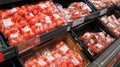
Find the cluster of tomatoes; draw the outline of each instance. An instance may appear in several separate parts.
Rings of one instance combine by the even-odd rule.
[[[89,0],[92,4],[93,2],[93,4],[96,8],[101,9],[104,7],[115,4],[120,3],[120,0]]]
[[[88,5],[82,2],[74,2],[73,4],[72,2],[68,8],[64,8],[60,5],[58,5],[59,8],[68,21],[74,20],[78,18],[80,18],[90,13],[91,11],[91,10]]]
[[[70,49],[69,48],[64,42],[61,42],[57,44],[52,50],[52,51],[45,52],[41,55],[36,54],[38,55],[37,56],[30,58],[25,62],[25,67],[83,67],[84,65],[84,61],[81,55],[77,52]]]
[[[103,16],[101,19],[105,25],[107,27],[117,36],[119,37],[120,35],[120,18],[117,19],[114,15],[109,15],[111,16]]]
[[[81,36],[80,37],[80,38],[83,42],[88,48],[91,53],[91,55],[93,55],[94,57],[94,55],[99,53],[109,45],[114,41],[114,38],[113,38],[105,33],[106,32],[99,32],[95,33],[91,32],[87,32]]]
[[[36,4],[32,4],[28,5],[18,6],[11,9],[7,9],[3,10],[0,11],[0,18],[1,16],[0,21],[1,31],[9,40],[10,45],[13,46],[23,41],[33,37],[36,35],[40,34],[53,29],[55,28],[63,25],[67,23],[66,22],[62,16],[54,5],[53,2],[47,1],[43,1],[45,2],[40,2]]]

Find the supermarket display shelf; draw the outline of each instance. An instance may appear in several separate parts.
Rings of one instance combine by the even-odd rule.
[[[79,52],[79,53],[82,59],[81,63],[84,67],[85,66],[89,64],[89,61],[86,57],[82,51],[82,49],[79,45],[74,42],[71,36],[71,34],[70,36],[67,32],[66,34],[61,35],[54,38],[49,41],[38,47],[36,47],[32,49],[31,50],[26,52],[19,56],[19,60],[20,60],[23,66],[27,64],[26,62],[28,61],[28,63],[30,59],[28,58],[32,58],[34,56],[41,56],[39,55],[40,53],[42,58],[42,54],[44,54],[45,53],[44,57],[45,56],[46,58],[46,53],[49,52],[49,51],[52,52],[50,51],[54,52],[54,48],[56,48],[55,45],[56,47],[58,43],[61,42],[65,43],[66,46],[68,46],[68,48],[72,50],[74,54],[74,50],[75,52]],[[67,56],[70,54],[63,54],[65,55],[61,54],[59,55],[63,56]],[[56,53],[51,55],[57,60],[55,57],[55,55]],[[61,64],[61,61],[57,61],[60,62]],[[59,53],[60,52],[57,53],[58,55]],[[67,64],[66,61],[65,64]],[[44,61],[46,62],[45,59]],[[76,48],[77,47],[79,48]],[[32,62],[32,59],[31,60]]]
[[[113,35],[117,38],[119,38],[116,34],[115,36],[115,32],[114,34],[113,32],[107,25],[106,23],[105,25],[105,22],[102,18],[102,17],[107,16],[111,16],[112,15],[116,17],[116,19],[120,18],[120,13],[119,15],[120,11],[118,7],[114,7],[114,9],[110,11],[99,17],[99,19],[101,23],[103,26],[104,27]]]
[[[96,11],[103,9],[107,9],[109,12],[111,9],[112,8],[116,5],[114,4],[108,6],[102,7],[104,8],[99,9],[95,6],[88,0],[85,0],[85,2],[86,2]]]
[[[101,55],[106,49],[110,46],[111,46],[111,44],[115,42],[117,37],[115,36],[105,28],[103,27],[99,20],[95,19],[97,20],[92,20],[88,22],[87,22],[84,24],[71,29],[70,32],[70,33],[73,37],[75,41],[79,43],[84,50],[84,52],[91,62],[93,61]],[[103,51],[98,54],[97,54],[94,56],[93,57],[87,48],[89,47],[85,46],[85,45],[81,39],[80,38],[81,35],[83,35],[83,33],[88,32],[97,32],[95,33],[99,32],[102,31],[107,32],[105,33],[111,36],[111,37],[115,39],[110,45],[108,45],[108,47],[107,46]],[[96,24],[96,22],[97,22],[97,23]],[[84,30],[83,31],[83,29],[84,29]]]
[[[72,27],[74,27],[84,23],[91,20],[92,19],[94,19],[104,15],[109,12],[115,9],[116,5],[114,5],[108,6],[102,9],[98,10],[95,10],[93,7],[95,6],[91,6],[90,3],[85,0],[83,1],[89,5],[89,7],[92,7],[90,8],[94,11],[93,12],[81,18],[79,18],[71,22]],[[117,6],[118,9],[120,6],[120,4],[117,4],[118,8]]]
[[[67,24],[54,29],[46,32],[39,35],[36,35],[36,36],[25,41],[20,43],[13,47],[8,44],[8,40],[6,41],[5,37],[0,35],[0,38],[3,43],[3,45],[6,45],[7,44],[4,49],[0,50],[0,63],[15,57],[16,56],[21,56],[22,55],[26,53],[31,49],[36,47],[39,46],[39,47],[43,46],[43,44],[58,36],[62,35],[66,33],[68,33],[72,35],[72,37],[77,44],[78,42],[83,49],[83,53],[85,53],[87,58],[89,59],[90,63],[91,64],[87,67],[105,67],[108,62],[119,52],[120,52],[120,38],[115,36],[112,32],[108,30],[108,28],[104,26],[101,22],[102,22],[99,17],[104,16],[102,15],[106,15],[110,12],[116,9],[120,9],[120,3],[119,3],[115,5],[108,6],[101,9],[97,9],[91,2],[88,1],[90,0],[80,0],[82,1],[88,5],[92,10],[93,11],[89,14],[81,18],[79,18],[75,20],[71,21],[73,22],[68,22]],[[100,23],[101,27],[100,25],[100,31],[103,27],[103,31],[104,31],[112,37],[115,38],[115,41],[114,41],[107,47],[98,55],[95,57],[91,57],[93,56],[89,54],[91,53],[89,53],[84,45],[78,37],[77,34],[75,34],[73,30],[71,29],[73,29],[79,25],[82,27],[83,26],[90,23],[91,21],[99,22],[98,23],[98,27]],[[16,6],[16,2],[18,4],[19,2],[19,5],[23,5],[22,3],[26,1],[20,0],[0,0],[0,5],[5,5],[8,4],[7,6],[11,7]],[[32,3],[33,1],[34,0],[29,1],[30,0],[26,0],[27,2],[25,3]],[[57,2],[54,2],[56,0],[49,0],[51,1],[55,4]],[[20,63],[22,62],[18,62],[18,65],[19,63],[18,67],[19,66],[24,64],[19,64]],[[82,28],[80,32],[84,30],[84,28]],[[19,58],[17,57],[17,60],[15,59],[17,61],[19,61]],[[11,2],[12,3],[15,3],[10,5],[12,6],[9,6]],[[66,4],[63,5],[67,6],[66,5],[68,6],[67,2]],[[39,0],[35,0],[35,1],[39,2]],[[65,2],[67,1],[65,0],[61,0]],[[65,16],[63,14],[63,16],[65,20]],[[120,63],[116,63],[117,66]],[[58,9],[60,12],[59,8]],[[88,22],[89,20],[90,22]],[[1,9],[1,6],[0,7]],[[94,25],[93,26],[94,28]],[[7,43],[4,43],[5,42]]]
[[[16,56],[17,56],[17,52],[18,54],[17,49],[14,45],[14,47],[7,47],[3,40],[1,35],[0,34],[0,39],[4,48],[1,50],[0,51],[0,62],[2,62],[10,59]]]
[[[88,7],[93,11],[89,12],[91,13],[80,18],[74,19],[76,20],[69,21],[67,22],[71,24],[71,27],[74,27],[81,24],[85,23],[85,22],[98,17],[99,15],[99,11],[96,11],[84,0],[79,1],[81,0],[69,0],[71,1],[64,0],[58,1],[60,0],[52,0],[57,7],[58,9],[61,13],[62,15],[62,12],[58,6],[60,3],[63,7],[63,8],[67,9],[69,5],[73,2],[83,2],[88,5]],[[66,18],[64,15],[63,16]]]
[[[103,54],[102,53],[100,57],[99,57],[88,66],[89,67],[97,67],[95,66],[100,67],[98,66],[102,67],[105,67],[108,62],[120,51],[120,44],[119,46],[120,42],[120,38],[114,42]]]
[[[66,26],[62,26],[53,30],[47,32],[40,35],[35,36],[35,37],[28,40],[24,42],[17,45],[18,49],[18,53],[20,54],[27,51],[28,50],[35,47],[36,46],[38,46],[43,43],[55,37],[66,33],[70,30],[70,26],[68,25],[64,25]]]

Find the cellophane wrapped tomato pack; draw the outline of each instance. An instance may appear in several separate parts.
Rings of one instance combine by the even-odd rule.
[[[101,20],[104,25],[114,34],[118,37],[120,37],[120,17],[117,17],[113,14],[109,15],[106,15],[101,17]]]
[[[96,19],[86,22],[86,24],[77,26],[72,29],[71,28],[71,33],[73,37],[76,41],[76,42],[80,43],[80,44],[84,50],[84,52],[89,59],[91,61],[95,60],[97,58],[111,45],[115,40],[115,36],[113,35],[111,34],[113,33],[107,32],[109,31],[105,28],[104,27],[100,22],[98,19]]]
[[[81,51],[80,52],[81,48],[80,46],[78,47],[71,39],[68,35],[62,35],[64,36],[60,36],[44,44],[43,45],[41,48],[33,49],[34,51],[31,52],[25,55],[25,53],[21,58],[21,59],[23,62],[25,66],[26,67],[34,67],[32,66],[39,67],[83,67],[87,65],[88,61],[83,55]]]
[[[96,32],[98,33],[90,32],[86,32],[81,36],[80,37],[80,38],[83,42],[88,48],[88,49],[94,57],[95,54],[98,54],[109,45],[114,41],[114,37],[113,39],[110,35],[106,34],[103,30],[102,32]]]
[[[75,20],[79,18],[81,18],[91,13],[92,11],[92,9],[85,3],[81,1],[81,2],[77,0],[75,0],[75,1],[68,4],[69,3],[63,4],[55,3],[58,5],[56,5],[63,15],[64,16],[66,16],[64,17],[68,20],[66,21],[71,21]],[[66,4],[67,7],[65,7]]]
[[[115,4],[120,3],[120,0],[87,0],[90,1],[97,9],[101,9],[105,7],[110,6]]]
[[[4,35],[4,36],[8,38],[9,42],[10,45],[13,46],[24,41],[34,37],[35,35],[39,35],[40,34],[48,31],[63,25],[67,24],[63,17],[62,16],[54,5],[53,2],[49,1],[43,1],[39,2],[35,4],[30,4],[19,6],[17,6],[11,9],[6,9],[0,10],[0,18],[1,16],[0,21],[1,31]]]

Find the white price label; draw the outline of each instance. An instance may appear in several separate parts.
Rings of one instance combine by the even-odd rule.
[[[18,33],[13,33],[15,34],[10,34],[10,37],[13,38],[17,38],[18,37]]]
[[[72,59],[72,63],[75,65],[81,64],[80,63],[75,57]]]
[[[39,6],[43,9],[47,7],[45,4],[40,4]]]
[[[2,20],[5,27],[11,26],[12,24],[12,22],[10,18],[8,19]]]
[[[51,23],[52,22],[49,16],[47,16],[46,15],[45,20],[47,23]]]
[[[81,55],[79,53],[78,57],[82,60],[83,60]]]
[[[48,53],[46,57],[49,61],[53,61],[55,59],[49,52],[49,55]]]
[[[99,48],[103,47],[102,46],[102,44],[97,43],[95,46]]]
[[[61,17],[57,14],[54,14],[52,15],[56,18],[60,18]]]
[[[61,58],[61,54],[55,54],[54,57],[57,58]]]
[[[28,26],[24,27],[22,30],[25,32],[27,32],[31,30]]]
[[[13,9],[10,9],[11,14],[12,13],[17,12],[17,9],[15,8],[11,8]]]
[[[30,16],[34,16],[34,14],[33,13],[29,13]]]
[[[65,53],[70,49],[65,45],[64,45],[59,49]]]
[[[84,17],[78,19],[73,21],[73,23],[72,27],[73,27],[80,24],[84,22]]]
[[[107,13],[107,8],[104,9],[100,11],[100,16],[106,13]]]
[[[36,65],[31,66],[34,67],[36,67]]]
[[[42,26],[42,23],[36,23],[35,26]]]
[[[40,60],[37,62],[42,66],[46,65],[48,63],[44,62],[46,61]]]

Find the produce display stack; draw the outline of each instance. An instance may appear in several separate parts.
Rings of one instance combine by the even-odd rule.
[[[62,16],[58,11],[57,9],[52,2],[48,1],[44,2],[40,2],[36,4],[28,5],[24,5],[20,7],[15,7],[9,10],[10,9],[0,11],[1,21],[0,19],[1,24],[2,28],[1,26],[1,31],[5,36],[6,37],[8,38],[9,42],[10,45],[13,46],[21,42],[30,38],[33,38],[35,35],[40,34],[53,29],[60,26],[64,24],[66,24],[66,22],[62,17]]]
[[[81,46],[77,46],[72,40],[69,35],[65,34],[67,35],[64,35],[57,37],[54,39],[46,43],[40,48],[36,48],[32,50],[34,53],[29,52],[27,56],[27,54],[23,56],[20,57],[22,62],[24,63],[25,67],[31,67],[33,66],[40,67],[44,66],[42,67],[51,67],[49,66],[54,67],[54,66],[57,67],[55,66],[60,67],[66,67],[64,66],[75,67],[73,66],[77,67],[81,67],[86,66],[87,63],[88,65],[88,59],[87,61],[86,57],[83,56],[81,51],[79,51],[81,50],[75,47],[79,47]]]
[[[101,9],[108,6],[119,3],[120,1],[118,0],[87,0],[90,1],[97,9]]]
[[[110,67],[115,66],[119,66],[120,64],[119,62],[120,58],[119,52],[117,55],[113,53],[120,51],[118,40],[120,40],[120,0],[68,0],[35,0],[30,0],[32,1],[27,0],[23,1],[24,0],[13,1],[15,0],[9,1],[6,0],[6,2],[1,2],[0,5],[0,58],[0,66],[5,67],[8,65],[7,67],[92,67],[91,64],[93,63],[97,63],[94,65],[95,64],[92,65],[96,67],[103,66]],[[106,50],[110,53],[108,58],[104,58],[107,56],[104,56],[100,59],[98,58],[105,54]],[[117,48],[112,48],[110,47],[114,45]],[[114,51],[110,51],[109,48],[116,50]],[[100,62],[102,60],[107,60],[104,62],[100,63]],[[100,61],[97,62],[94,60],[98,60],[99,59]],[[109,59],[109,57],[113,58],[114,59]],[[4,8],[4,5],[8,5],[6,6]]]

